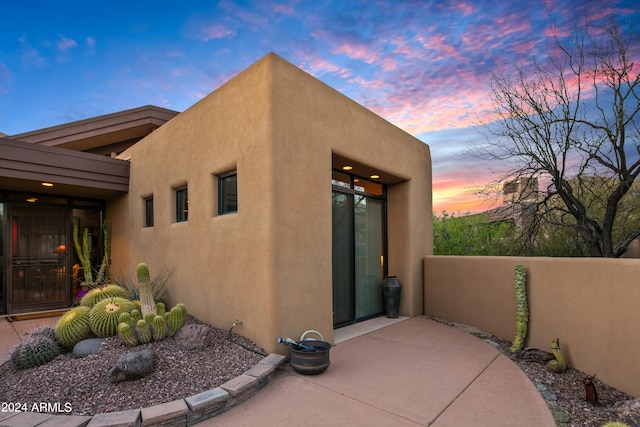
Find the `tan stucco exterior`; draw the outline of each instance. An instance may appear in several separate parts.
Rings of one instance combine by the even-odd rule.
[[[640,351],[640,335],[637,330],[640,323],[638,274],[640,270],[639,261],[634,259],[582,258],[429,256],[425,258],[425,314],[471,325],[510,341],[515,337],[516,306],[514,284],[514,270],[517,263],[525,266],[529,313],[528,335],[524,345],[549,351],[551,339],[559,338],[561,347],[570,365],[590,375],[596,374],[604,382],[633,396],[640,396],[640,366],[637,362]]]
[[[286,352],[286,347],[275,342],[278,336],[297,338],[305,329],[319,330],[327,341],[333,342],[331,172],[337,158],[350,160],[364,170],[376,170],[388,187],[388,271],[403,281],[400,315],[413,316],[423,313],[423,256],[431,253],[431,162],[428,146],[272,53],[268,55],[120,155],[131,162],[129,193],[107,204],[107,218],[111,231],[112,274],[132,275],[138,262],[148,262],[152,272],[166,266],[174,271],[166,294],[170,304],[184,302],[193,315],[220,328],[228,328],[236,321],[243,322],[234,331],[248,337],[270,352]],[[217,215],[217,175],[237,169],[238,189],[238,214]],[[186,184],[189,192],[189,221],[175,223],[175,189]],[[144,228],[144,198],[154,196],[155,226]]]

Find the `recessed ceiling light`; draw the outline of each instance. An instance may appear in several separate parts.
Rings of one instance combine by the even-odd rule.
[[[37,201],[37,198],[33,197],[26,199],[27,202],[34,203]]]
[[[55,185],[52,183],[46,182],[42,182],[42,184],[41,185],[45,187],[52,187]]]
[[[346,171],[352,170],[353,168],[352,166],[348,165],[344,166],[341,168]]]
[[[379,179],[380,177],[379,175],[375,174],[374,174],[369,177],[372,179]]]

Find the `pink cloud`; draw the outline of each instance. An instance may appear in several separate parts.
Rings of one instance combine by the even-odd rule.
[[[63,53],[66,53],[71,49],[77,46],[77,42],[74,40],[68,38],[63,35],[59,35],[59,39],[57,43],[57,49]]]
[[[216,24],[214,25],[205,27],[201,30],[202,34],[202,40],[206,42],[212,39],[219,39],[232,37],[236,35],[236,31],[228,28],[222,24]]]
[[[318,57],[314,57],[308,67],[308,71],[312,74],[316,75],[320,75],[326,73],[330,73],[335,75],[341,78],[346,78],[350,76],[352,72],[350,69],[343,67],[337,65],[333,63]]]
[[[345,42],[331,50],[333,54],[341,54],[345,55],[350,58],[360,60],[368,64],[372,64],[378,59],[378,55],[374,52],[370,52],[370,47],[363,44],[356,43]]]
[[[279,13],[287,15],[293,15],[294,11],[294,7],[289,5],[279,4],[274,4],[272,7],[273,11]]]
[[[448,7],[453,10],[460,10],[464,16],[469,16],[475,14],[477,11],[477,6],[471,3],[467,3],[461,2],[463,3],[454,4]]]

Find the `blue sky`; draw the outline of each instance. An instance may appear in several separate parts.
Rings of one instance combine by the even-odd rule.
[[[623,18],[640,9],[632,0],[542,1],[351,1],[341,0],[217,1],[25,1],[0,0],[0,132],[10,135],[149,104],[183,111],[270,51],[278,54],[431,146],[434,188],[434,211],[465,212],[484,208],[472,190],[488,181],[487,167],[461,155],[468,144],[481,143],[485,139],[474,126],[490,116],[490,74],[544,56],[549,42],[549,18],[552,14],[561,33],[584,21],[587,16]]]

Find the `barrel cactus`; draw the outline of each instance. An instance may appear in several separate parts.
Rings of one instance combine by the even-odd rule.
[[[53,327],[48,326],[44,326],[36,329],[30,332],[29,335],[30,338],[33,339],[41,337],[47,338],[52,340],[58,344],[59,346],[60,344],[55,335],[55,331]]]
[[[36,334],[31,336],[26,340],[17,345],[13,350],[11,354],[11,361],[17,369],[26,369],[40,366],[49,362],[59,355],[61,351],[60,345],[57,341],[47,334]]]
[[[122,313],[130,313],[134,308],[134,304],[127,299],[115,297],[102,300],[95,305],[91,310],[89,316],[91,329],[96,336],[102,338],[116,335],[119,322],[119,318]]]
[[[84,295],[80,302],[80,306],[85,306],[91,308],[99,302],[104,299],[117,297],[120,298],[127,298],[128,296],[127,291],[123,288],[117,285],[108,285],[91,289],[88,293]]]
[[[77,343],[87,338],[91,337],[90,318],[90,309],[84,306],[80,306],[72,309],[65,313],[58,321],[54,329],[54,333],[57,341],[65,347],[70,349]]]

